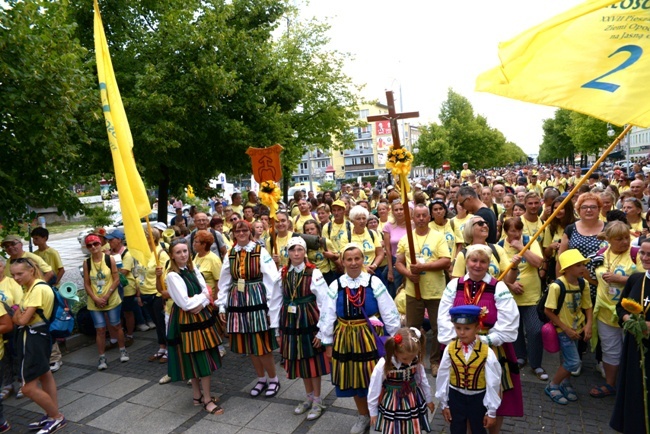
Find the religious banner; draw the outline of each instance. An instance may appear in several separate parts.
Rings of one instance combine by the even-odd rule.
[[[280,164],[280,154],[283,149],[281,145],[277,144],[267,148],[257,148],[249,147],[246,152],[251,158],[253,178],[259,183],[271,180],[277,182],[282,178],[282,172]]]
[[[393,141],[391,136],[387,136],[389,137],[378,137],[376,140],[376,147],[377,151],[387,151],[390,146],[392,145]]]
[[[499,55],[501,65],[480,75],[477,80],[476,89],[515,99],[574,110],[617,125],[630,124],[645,127],[650,126],[650,111],[647,97],[650,92],[650,1],[636,0],[589,0],[499,45]]]
[[[383,121],[379,121],[375,123],[375,134],[378,135],[390,135],[392,134],[392,130],[391,125],[389,120],[385,120]]]

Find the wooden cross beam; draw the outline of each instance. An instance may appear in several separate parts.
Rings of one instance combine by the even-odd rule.
[[[368,122],[373,122],[389,120],[391,125],[391,130],[393,141],[393,149],[399,149],[401,146],[397,121],[401,119],[414,118],[419,117],[419,112],[415,112],[397,113],[395,109],[393,91],[386,91],[386,97],[389,113],[375,116],[369,116],[367,119]],[[409,257],[411,265],[416,263],[416,254],[414,245],[412,227],[407,195],[402,186],[409,181],[405,178],[401,184],[401,178],[405,175],[400,175],[396,181],[400,184],[399,190],[402,192],[407,238],[409,249]],[[419,283],[414,283],[415,293],[416,299],[421,299],[421,293]]]

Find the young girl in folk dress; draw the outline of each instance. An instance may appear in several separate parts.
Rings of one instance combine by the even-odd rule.
[[[316,420],[322,413],[323,408],[321,396],[321,376],[330,373],[330,362],[326,360],[324,347],[321,341],[331,342],[331,336],[323,339],[323,323],[332,322],[336,319],[320,313],[320,309],[327,301],[328,286],[321,272],[312,264],[306,261],[307,245],[301,237],[292,237],[287,243],[290,265],[282,267],[281,288],[275,288],[270,305],[279,307],[270,311],[280,313],[271,318],[271,327],[277,329],[280,334],[276,338],[280,347],[288,379],[302,378],[308,398],[294,409],[294,413],[298,415],[308,411],[307,420]]]
[[[386,434],[401,433],[419,433],[423,430],[427,432],[431,431],[427,416],[427,407],[432,413],[435,408],[432,398],[431,389],[426,376],[425,368],[421,361],[421,356],[425,347],[423,338],[418,328],[400,328],[397,333],[385,343],[386,356],[379,360],[375,367],[371,377],[368,395],[368,404],[371,420],[371,424],[376,430]]]

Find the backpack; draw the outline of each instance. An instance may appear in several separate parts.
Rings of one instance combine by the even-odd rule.
[[[352,238],[352,224],[347,220],[346,219],[345,223],[348,239],[348,243],[350,243]],[[327,238],[331,240],[332,222],[331,220],[327,225],[327,234],[328,234]],[[373,244],[374,242],[374,236],[373,238]]]
[[[578,278],[578,281],[580,289],[579,290],[567,291],[567,290],[564,284],[560,279],[556,279],[553,283],[557,284],[560,288],[560,292],[557,303],[557,308],[553,310],[555,314],[558,315],[564,303],[567,292],[572,293],[582,292],[585,287],[585,282],[583,278]],[[548,293],[549,291],[547,287],[543,292],[541,297],[537,304],[536,309],[538,317],[543,324],[550,322],[550,320],[545,313],[545,305],[548,298]]]
[[[490,248],[492,251],[494,257],[496,258],[498,264],[499,262],[500,264],[500,256],[494,244],[490,243],[487,243]],[[461,250],[461,251],[465,257],[466,255],[467,247]]]
[[[77,330],[86,336],[95,337],[96,333],[93,320],[88,308],[84,306],[77,312],[76,316]]]
[[[127,277],[118,271],[119,281],[120,281],[119,285],[123,290],[129,283],[127,279]],[[111,255],[104,254],[104,261],[109,270],[112,270],[111,265],[110,259]],[[87,269],[91,271],[91,257],[88,257],[86,260]],[[122,254],[122,258],[129,250],[125,248]]]
[[[36,312],[45,322],[49,329],[50,334],[54,339],[65,338],[71,335],[75,323],[66,299],[61,295],[57,289],[51,287],[42,281],[36,284],[41,284],[50,287],[54,294],[54,302],[51,316],[49,319],[45,317],[42,309],[37,309]]]
[[[640,249],[640,247],[631,247],[630,250],[630,257],[634,265],[635,264],[636,265],[638,253]],[[604,254],[608,247],[602,247],[595,255],[600,256]]]

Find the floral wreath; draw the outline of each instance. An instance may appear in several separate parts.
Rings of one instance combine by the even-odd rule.
[[[263,181],[260,185],[259,197],[262,204],[269,208],[270,212],[269,218],[274,219],[279,208],[278,203],[281,198],[281,193],[280,189],[275,181],[271,180],[266,180],[268,181]]]

